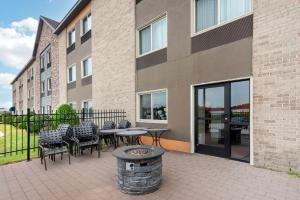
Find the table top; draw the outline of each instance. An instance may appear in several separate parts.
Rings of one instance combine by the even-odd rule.
[[[126,129],[108,129],[106,130],[100,130],[100,133],[115,133],[123,131],[126,131]]]
[[[163,131],[167,131],[170,129],[164,128],[146,128],[148,129],[143,129],[150,132],[156,132]]]
[[[130,131],[133,130],[146,130],[148,128],[144,127],[135,127],[131,128],[125,129]]]
[[[116,132],[116,135],[121,136],[136,136],[143,135],[147,134],[147,131],[143,130],[124,130],[121,132]]]

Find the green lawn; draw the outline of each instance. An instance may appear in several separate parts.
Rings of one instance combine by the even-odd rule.
[[[6,152],[20,150],[24,149],[24,152],[20,151],[16,153],[7,153],[5,157],[3,154],[0,155],[0,165],[19,161],[24,160],[27,158],[27,154],[26,150],[27,146],[27,134],[26,130],[24,130],[18,129],[13,126],[9,125],[4,126],[4,124],[0,124],[0,130],[2,133],[6,133],[6,142],[4,138],[5,137],[0,137],[0,153],[5,153],[4,152],[6,148]],[[38,146],[38,136],[36,135],[34,140],[34,134],[31,134],[30,147],[33,148],[35,143],[35,146]],[[31,149],[31,158],[37,157],[37,148],[35,151]]]
[[[291,176],[298,178],[300,178],[300,173],[296,172],[289,172],[288,174]]]

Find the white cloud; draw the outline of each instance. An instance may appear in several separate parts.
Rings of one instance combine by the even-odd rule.
[[[9,27],[0,27],[0,63],[6,66],[15,68],[20,69],[25,65],[31,56],[35,38],[37,28],[38,24],[38,21],[30,17],[19,21],[12,22]]]
[[[2,107],[6,109],[7,110],[12,107],[12,102],[10,101],[6,101],[0,104],[2,105],[0,107]]]
[[[1,88],[5,87],[10,86],[11,81],[12,82],[16,75],[8,73],[0,73],[0,87],[3,87]]]

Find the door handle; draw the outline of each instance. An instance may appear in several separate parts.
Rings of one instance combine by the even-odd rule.
[[[229,119],[227,114],[225,114],[224,117],[224,121],[227,122],[228,122]]]

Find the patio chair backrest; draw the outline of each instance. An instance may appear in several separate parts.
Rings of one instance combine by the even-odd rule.
[[[131,127],[131,123],[127,120],[121,120],[118,125],[118,129],[123,129],[130,128]]]
[[[51,130],[47,131],[43,131],[40,136],[40,144],[44,146],[46,145],[49,146],[56,144],[61,144],[62,142],[62,135],[58,132],[60,131],[54,130]]]
[[[79,139],[84,138],[89,138],[93,137],[94,133],[93,135],[93,131],[92,127],[88,126],[75,126],[77,127],[73,127],[74,135],[75,137]]]
[[[73,133],[73,131],[70,125],[68,124],[59,124],[58,128],[57,129],[62,136],[63,139],[70,139],[68,138],[72,137]]]
[[[91,127],[93,131],[94,134],[98,133],[97,132],[98,127],[97,126],[93,121],[89,120],[85,121],[82,121],[80,124],[80,126],[87,127]]]
[[[115,123],[112,121],[105,121],[102,128],[104,130],[114,129],[115,127]]]

